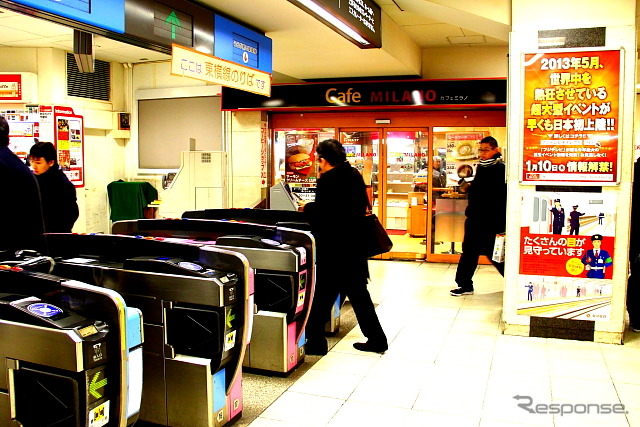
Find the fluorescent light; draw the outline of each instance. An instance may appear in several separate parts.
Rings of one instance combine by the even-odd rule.
[[[351,28],[338,19],[332,14],[311,0],[298,0],[298,2],[341,31],[353,39],[357,41],[361,44],[365,46],[371,44],[359,34]]]
[[[539,38],[538,41],[538,47],[561,47],[565,45],[566,43],[566,37],[549,37],[545,38]]]

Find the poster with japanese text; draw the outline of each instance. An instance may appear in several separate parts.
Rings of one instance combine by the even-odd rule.
[[[486,136],[484,132],[448,132],[445,134],[446,144],[446,187],[458,186],[461,179],[471,180],[475,175],[476,166],[479,160],[479,155],[478,150],[480,141]]]
[[[58,112],[64,107],[55,107],[54,113],[56,146],[59,165],[70,181],[77,187],[84,187],[84,148],[83,117],[72,113],[69,114],[63,111]]]
[[[617,181],[617,167],[619,135],[621,50],[604,50],[600,51],[577,51],[524,54],[524,128],[522,178],[524,183],[568,183],[581,184],[594,183],[615,185]]]
[[[520,265],[517,296],[519,315],[586,320],[609,320],[612,283],[612,268],[615,258],[616,197],[612,194],[577,192],[524,192],[521,224]]]

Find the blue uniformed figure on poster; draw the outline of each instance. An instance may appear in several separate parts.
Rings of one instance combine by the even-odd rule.
[[[602,211],[600,214],[599,212],[598,219],[598,224],[601,225],[603,224],[603,220],[605,216],[605,215]]]
[[[582,262],[585,266],[587,273],[586,277],[588,278],[605,279],[605,272],[606,268],[611,266],[613,262],[610,254],[605,250],[601,248],[603,236],[599,234],[594,234],[591,238],[593,248],[588,250],[582,258]]]
[[[572,235],[577,235],[579,234],[580,222],[580,216],[582,216],[586,214],[581,212],[577,211],[578,205],[574,205],[576,206],[573,206],[573,211],[569,213],[569,234]]]
[[[553,214],[552,231],[553,235],[558,235],[562,234],[562,229],[564,225],[565,217],[565,212],[560,203],[560,199],[554,199],[554,207],[549,210]]]

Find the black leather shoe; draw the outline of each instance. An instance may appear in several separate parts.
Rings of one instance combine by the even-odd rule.
[[[388,345],[386,342],[382,343],[375,343],[368,342],[364,343],[354,343],[353,346],[356,350],[362,351],[380,353],[384,353],[388,349]]]
[[[323,342],[309,341],[309,339],[305,345],[305,355],[312,355],[323,356],[328,353],[328,345],[326,341],[322,343]]]

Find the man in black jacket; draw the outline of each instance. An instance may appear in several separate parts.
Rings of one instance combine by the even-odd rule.
[[[329,320],[330,310],[339,293],[348,296],[362,332],[369,340],[364,343],[355,343],[354,347],[360,351],[385,352],[388,346],[386,337],[376,314],[367,286],[369,275],[367,260],[362,244],[364,218],[369,202],[364,182],[361,174],[347,162],[344,148],[337,139],[329,139],[319,143],[317,147],[317,161],[321,175],[317,182],[315,201],[304,205],[304,211],[310,224],[316,243],[316,287],[306,331],[307,342],[306,349],[307,354],[322,355],[327,353],[327,341],[324,335],[325,324]]]
[[[58,166],[56,150],[51,142],[38,142],[31,147],[29,159],[39,184],[46,232],[51,233],[70,233],[75,222],[79,215],[75,187]]]
[[[497,141],[489,135],[480,141],[480,161],[477,168],[475,177],[468,189],[468,205],[466,209],[465,231],[462,246],[462,253],[458,265],[455,280],[458,287],[449,291],[452,296],[472,295],[474,291],[472,279],[478,264],[479,255],[486,254],[491,260],[496,234],[505,233],[507,189],[505,177],[505,165],[502,160]],[[504,277],[504,264],[492,261],[500,273]]]
[[[31,249],[40,250],[44,249],[42,214],[37,183],[33,174],[23,162],[9,149],[9,125],[4,117],[0,116],[0,183],[4,186],[5,192],[4,200],[0,209],[0,252],[7,250],[11,252],[21,249]]]

